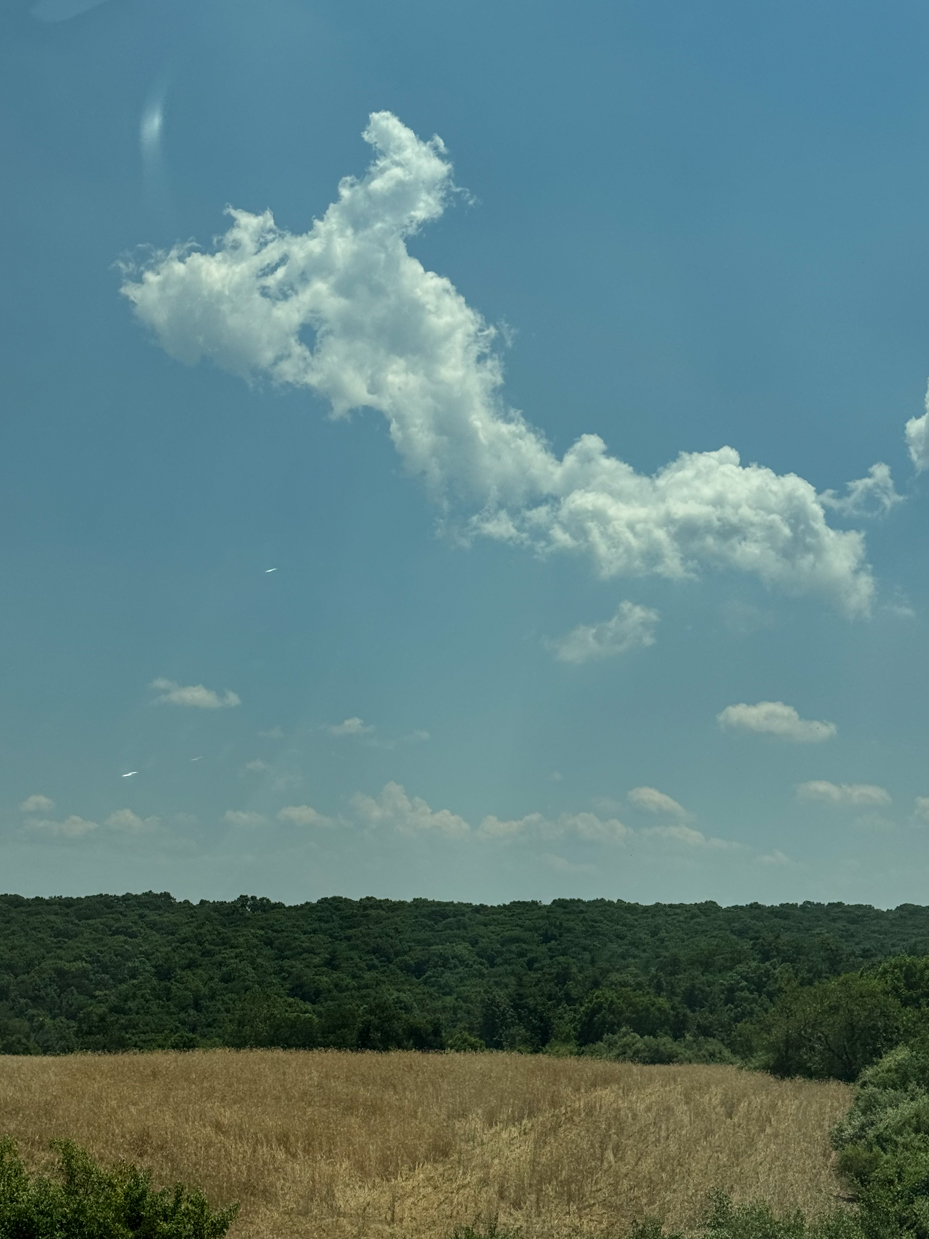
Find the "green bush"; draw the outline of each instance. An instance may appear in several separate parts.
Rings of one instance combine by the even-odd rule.
[[[845,975],[810,986],[789,988],[766,1013],[755,1020],[748,1034],[756,1049],[756,1064],[780,1077],[801,1076],[820,1079],[831,1078],[852,1082],[865,1069],[903,1040],[911,1022],[909,1014],[878,975],[858,973]]]
[[[21,1161],[14,1140],[0,1140],[0,1239],[193,1239],[222,1239],[235,1217],[239,1206],[214,1211],[200,1192],[178,1185],[171,1189],[154,1190],[149,1172],[123,1162],[108,1170],[97,1165],[85,1151],[68,1141],[55,1142],[58,1164],[53,1175],[30,1174]]]
[[[712,1038],[704,1038],[688,1035],[676,1041],[667,1035],[651,1036],[642,1036],[629,1029],[623,1029],[618,1032],[606,1035],[601,1041],[582,1047],[581,1056],[647,1064],[734,1064],[739,1061],[721,1042]]]
[[[712,1193],[698,1232],[702,1239],[866,1239],[855,1215],[849,1211],[837,1209],[826,1215],[808,1221],[800,1211],[777,1217],[764,1202],[753,1202],[737,1207],[724,1192]],[[634,1224],[629,1239],[685,1239],[682,1235],[664,1230],[659,1220],[649,1218]]]
[[[861,1074],[852,1109],[832,1132],[833,1145],[839,1153],[839,1168],[857,1196],[863,1232],[870,1239],[894,1239],[898,1236],[929,1239],[929,1041],[925,1037],[909,1045],[897,1047]]]

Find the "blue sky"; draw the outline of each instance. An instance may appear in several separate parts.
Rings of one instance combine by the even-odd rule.
[[[929,15],[917,3],[362,3],[357,0],[5,0],[0,7],[0,144],[5,170],[2,246],[2,519],[0,887],[28,894],[164,889],[194,900],[257,893],[293,902],[330,894],[499,900],[571,896],[653,900],[926,902],[929,883],[927,572],[929,299]]]

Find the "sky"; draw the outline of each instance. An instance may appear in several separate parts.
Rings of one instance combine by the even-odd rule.
[[[0,137],[5,225],[0,232],[0,572],[0,889],[30,895],[163,890],[193,901],[256,894],[293,903],[334,895],[498,901],[571,897],[655,901],[929,903],[929,413],[929,12],[914,1],[682,0],[494,0],[0,0]]]

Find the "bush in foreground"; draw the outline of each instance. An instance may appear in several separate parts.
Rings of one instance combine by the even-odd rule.
[[[55,1142],[58,1162],[53,1175],[30,1174],[21,1161],[14,1140],[0,1140],[0,1239],[197,1239],[222,1239],[237,1214],[238,1205],[214,1211],[200,1192],[177,1185],[172,1189],[153,1189],[150,1174],[124,1162],[108,1170],[97,1165],[83,1149],[68,1141]]]
[[[850,1212],[838,1209],[824,1216],[809,1220],[799,1211],[780,1216],[775,1215],[766,1203],[754,1202],[738,1206],[725,1193],[712,1193],[698,1232],[700,1239],[865,1239],[858,1217]],[[658,1219],[647,1219],[634,1224],[629,1239],[685,1239],[684,1235],[666,1232]]]

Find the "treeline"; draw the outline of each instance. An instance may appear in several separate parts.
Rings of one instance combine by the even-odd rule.
[[[714,903],[645,906],[625,902],[566,900],[493,906],[436,902],[330,898],[293,907],[245,895],[231,902],[183,902],[163,893],[38,899],[0,895],[0,1052],[29,1054],[233,1046],[519,1050],[592,1054],[649,1061],[754,1061],[780,1073],[851,1077],[891,1045],[906,1039],[929,1002],[929,909],[908,904],[889,911],[839,904],[721,907]]]

